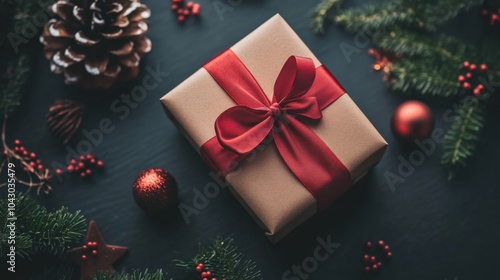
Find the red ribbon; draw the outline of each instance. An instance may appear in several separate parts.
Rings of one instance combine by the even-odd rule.
[[[203,157],[213,169],[221,175],[229,173],[234,166],[243,160],[267,137],[271,135],[279,153],[290,170],[315,198],[320,211],[326,208],[346,190],[350,187],[352,181],[350,172],[324,142],[303,122],[308,120],[319,121],[322,117],[321,111],[346,92],[324,66],[315,67],[312,59],[303,57],[291,56],[285,63],[275,83],[273,101],[269,100],[255,78],[233,51],[227,50],[209,62],[204,67],[229,96],[238,104],[221,113],[215,123],[216,136],[204,143],[200,149]]]

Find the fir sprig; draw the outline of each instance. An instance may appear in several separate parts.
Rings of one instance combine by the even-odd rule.
[[[481,73],[481,78],[486,81],[483,85],[490,91],[495,91],[487,83],[500,79],[500,57],[498,36],[491,36],[479,45],[469,45],[453,37],[436,32],[439,25],[455,17],[461,12],[483,4],[485,0],[442,0],[438,1],[420,0],[393,0],[351,9],[342,9],[340,2],[332,7],[329,1],[325,1],[316,8],[324,17],[318,19],[319,14],[315,13],[312,23],[314,32],[323,31],[328,22],[334,23],[353,33],[368,31],[373,34],[372,43],[382,53],[391,55],[397,59],[385,64],[384,73],[391,89],[405,93],[438,96],[452,99],[468,93],[471,99],[476,100],[471,91],[465,91],[456,79],[465,60],[478,65],[487,63],[488,71]],[[473,155],[479,136],[479,132],[483,126],[487,95],[482,93],[477,100],[481,100],[482,106],[473,106],[468,103],[461,105],[450,129],[446,134],[442,162],[452,170],[450,177]]]
[[[129,273],[121,272],[123,273],[115,273],[111,274],[107,273],[99,273],[92,278],[92,280],[167,280],[167,273],[160,269],[153,272],[149,272],[147,268],[146,270],[142,271],[138,270],[134,270],[133,272]]]
[[[16,193],[15,207],[16,227],[16,255],[20,258],[30,258],[38,254],[60,255],[73,244],[77,244],[85,232],[86,223],[84,218],[80,211],[70,212],[67,208],[63,207],[53,212],[49,212],[46,208],[42,206],[35,200],[27,195],[20,193]],[[6,198],[0,200],[0,223],[1,227],[0,240],[0,259],[4,259],[9,251],[10,246],[8,242],[9,230],[7,227],[9,214],[8,207],[9,200]]]
[[[219,278],[229,280],[262,280],[261,272],[257,268],[255,262],[251,260],[245,260],[243,254],[237,250],[236,246],[234,246],[232,239],[217,238],[211,246],[205,247],[201,247],[199,252],[196,256],[189,260],[175,260],[176,265],[183,268],[194,271],[198,264],[202,263],[207,270],[209,270]]]
[[[445,135],[444,152],[442,159],[443,163],[451,166],[449,178],[451,178],[456,172],[458,168],[465,165],[468,158],[472,156],[477,144],[478,134],[483,127],[484,123],[484,117],[485,111],[484,106],[475,98],[468,102],[462,102],[458,107],[453,121],[451,126]]]

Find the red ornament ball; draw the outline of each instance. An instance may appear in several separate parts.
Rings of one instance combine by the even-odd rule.
[[[173,176],[166,171],[160,168],[151,168],[141,172],[136,179],[133,186],[133,195],[136,202],[142,209],[151,214],[158,214],[163,213],[168,210],[175,207],[177,203],[177,184]]]
[[[421,140],[429,137],[434,127],[434,120],[430,108],[424,103],[417,101],[407,101],[400,105],[395,111],[391,120],[391,128],[394,135],[401,140],[408,142],[412,142],[416,140]]]

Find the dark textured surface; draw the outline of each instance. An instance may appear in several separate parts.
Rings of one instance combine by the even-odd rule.
[[[86,102],[86,114],[82,127],[88,131],[98,128],[101,119],[109,117],[115,130],[103,136],[102,142],[92,146],[92,152],[105,161],[106,171],[85,182],[72,177],[55,186],[54,192],[43,200],[50,206],[66,205],[73,210],[81,209],[88,219],[95,219],[108,243],[126,246],[131,251],[115,268],[130,270],[134,268],[164,268],[176,279],[187,279],[184,272],[175,268],[170,261],[183,256],[177,252],[191,254],[196,251],[198,241],[206,241],[218,235],[233,237],[240,248],[259,265],[265,279],[281,279],[284,272],[313,254],[318,238],[330,238],[341,245],[307,279],[366,279],[360,263],[363,241],[384,239],[391,245],[395,258],[383,267],[376,279],[498,279],[500,220],[500,175],[498,168],[500,134],[498,130],[499,110],[490,112],[477,155],[470,161],[470,166],[451,183],[447,182],[447,173],[440,164],[441,148],[426,158],[411,176],[391,190],[384,177],[386,171],[397,173],[399,155],[407,158],[412,149],[402,145],[390,134],[389,119],[396,106],[410,97],[391,93],[386,89],[379,74],[369,69],[373,59],[367,55],[367,47],[362,47],[347,60],[340,50],[341,43],[354,44],[352,36],[332,27],[324,37],[314,36],[309,27],[309,12],[318,1],[283,1],[247,0],[220,19],[210,1],[202,1],[203,16],[199,22],[190,19],[185,26],[178,25],[170,9],[170,1],[145,1],[152,10],[150,37],[153,43],[153,49],[142,64],[171,73],[124,117],[124,111],[111,110],[111,103],[122,94],[129,94],[134,84],[122,87],[114,92],[87,92],[64,85],[62,78],[50,72],[48,62],[39,53],[30,86],[29,94],[24,98],[22,107],[11,119],[8,134],[10,139],[22,138],[27,148],[36,152],[47,163],[54,161],[64,162],[68,151],[49,134],[45,122],[45,114],[50,104],[61,98],[75,98]],[[381,162],[372,172],[326,212],[313,218],[277,245],[270,245],[260,229],[226,189],[210,201],[208,206],[186,224],[180,215],[168,221],[156,221],[148,217],[135,203],[132,196],[132,184],[137,174],[146,168],[157,167],[168,169],[178,179],[180,202],[192,205],[193,189],[202,190],[207,183],[213,182],[207,167],[165,116],[158,99],[215,55],[233,44],[277,12],[281,13],[321,61],[328,66],[358,105],[390,144],[389,149]],[[449,125],[442,117],[452,103],[427,99],[435,114],[437,128],[444,129]],[[68,146],[73,148],[87,137],[80,132]],[[454,30],[462,30],[468,26],[467,21],[457,21]],[[472,39],[481,37],[482,32],[473,32]]]

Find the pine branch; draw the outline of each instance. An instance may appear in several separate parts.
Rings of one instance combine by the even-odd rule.
[[[85,232],[85,220],[80,211],[74,212],[69,212],[67,208],[63,207],[53,212],[49,212],[46,208],[40,205],[32,198],[21,193],[16,193],[16,203],[15,214],[17,218],[16,223],[16,255],[21,258],[30,258],[37,254],[44,254],[59,255],[72,245],[78,243]],[[8,221],[8,202],[7,198],[0,200],[0,223],[1,227],[0,244],[0,259],[5,258],[9,250],[8,237],[9,231],[7,227]]]
[[[355,8],[342,11],[336,14],[332,14],[329,18],[334,22],[344,27],[348,31],[353,33],[365,30],[381,31],[388,30],[395,26],[406,27],[422,27],[423,25],[422,21],[415,15],[415,10],[407,5],[405,0],[397,0],[389,2],[384,2],[376,4],[368,5],[362,8]]]
[[[484,117],[485,111],[483,105],[476,102],[463,102],[457,109],[457,115],[455,116],[451,126],[445,135],[445,141],[443,145],[444,151],[442,158],[442,163],[447,165],[450,167],[449,180],[453,177],[458,168],[465,166],[467,159],[472,156],[477,144],[478,139],[478,135],[484,124]]]
[[[98,274],[91,279],[94,280],[167,280],[167,273],[162,271],[161,269],[154,272],[149,272],[147,268],[143,272],[139,270],[135,270],[131,273],[127,273],[123,272],[118,274],[110,274],[106,273]]]
[[[205,269],[211,271],[217,279],[236,280],[259,280],[263,279],[260,272],[257,268],[255,262],[248,260],[244,260],[244,255],[236,250],[238,249],[233,244],[233,240],[217,238],[212,245],[206,248],[201,248],[200,253],[190,260],[185,261],[181,260],[175,260],[176,265],[183,268],[194,271],[196,266],[201,263],[204,264]]]
[[[451,67],[447,64],[443,63],[436,64],[432,61],[426,59],[404,58],[399,60],[390,68],[389,81],[389,85],[391,89],[405,93],[416,93],[424,95],[428,95],[441,96],[445,97],[458,95],[460,92],[459,84],[456,79],[458,68]]]
[[[428,2],[430,1],[420,0],[421,1],[427,2],[425,6],[423,6],[422,13],[425,13],[425,24],[428,30],[435,30],[438,25],[455,17],[459,13],[463,11],[467,11],[472,8],[481,5],[485,0],[466,0],[436,1]]]
[[[342,0],[327,0],[317,6],[313,13],[313,17],[311,21],[311,26],[314,32],[319,34],[323,34],[325,30],[325,21],[327,21],[329,17],[333,16],[333,13],[339,9],[342,4]]]

